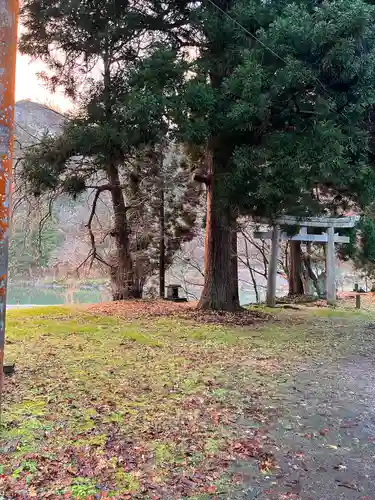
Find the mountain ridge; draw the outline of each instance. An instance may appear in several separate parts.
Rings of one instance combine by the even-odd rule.
[[[61,113],[52,109],[46,105],[29,100],[18,100],[15,105],[15,128],[16,150],[34,143],[42,137],[46,133],[57,134],[60,130],[66,117]]]

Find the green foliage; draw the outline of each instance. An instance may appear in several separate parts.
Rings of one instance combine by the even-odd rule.
[[[203,9],[203,25],[211,47],[195,61],[191,70],[194,74],[187,84],[184,97],[189,113],[185,133],[189,140],[204,143],[216,136],[218,143],[214,145],[222,195],[252,214],[267,215],[284,211],[291,213],[316,213],[345,207],[350,200],[364,206],[375,197],[375,178],[367,160],[368,148],[367,114],[375,99],[373,82],[375,66],[374,8],[361,1],[325,2],[313,10],[308,3],[270,2],[274,9],[256,2],[229,1],[227,12],[262,42],[257,43],[232,21],[211,8]],[[210,80],[204,77],[208,72],[211,76]]]
[[[371,209],[368,209],[365,214],[360,220],[356,227],[351,230],[346,232],[346,235],[350,236],[350,244],[340,246],[339,255],[343,260],[351,259],[357,269],[363,273],[366,277],[373,279],[375,278],[375,221]]]
[[[24,473],[35,474],[37,471],[37,463],[34,461],[30,460],[26,460],[22,462],[21,462],[20,466],[13,471],[12,473],[12,477],[16,479],[19,479]]]
[[[375,103],[375,6],[364,0],[337,0],[328,2],[276,0],[217,0],[217,4],[168,0],[162,4],[157,0],[140,5],[111,1],[104,4],[99,1],[72,3],[68,0],[26,0],[23,9],[23,21],[27,31],[21,38],[21,51],[44,58],[52,72],[50,84],[63,86],[68,94],[75,96],[79,89],[81,106],[79,114],[67,123],[60,138],[48,138],[31,152],[26,161],[28,181],[35,193],[60,189],[71,194],[80,193],[99,178],[111,182],[109,191],[113,192],[113,181],[108,178],[110,169],[117,168],[118,178],[127,185],[122,198],[142,193],[132,182],[132,172],[147,172],[151,152],[173,138],[202,153],[196,166],[203,171],[212,157],[214,194],[217,199],[216,207],[231,208],[233,213],[267,216],[283,213],[302,215],[326,213],[337,214],[349,208],[363,209],[375,200],[375,177],[370,162],[371,147],[369,117]],[[124,208],[122,220],[116,229],[118,235],[128,224],[128,218],[143,217],[137,211],[126,213]],[[56,43],[62,48],[66,61],[63,65],[48,48]],[[153,224],[148,224],[136,246],[144,248]],[[99,78],[93,78],[93,64],[102,69]],[[89,78],[90,85],[82,92],[81,78]],[[117,248],[129,248],[128,242],[120,244]]]
[[[140,486],[139,482],[133,473],[125,472],[123,470],[119,470],[116,474],[116,479],[119,489],[122,493],[126,493],[131,492],[131,493],[138,492],[140,488]]]
[[[375,101],[374,81],[375,61],[374,6],[362,0],[338,0],[334,2],[243,1],[237,0],[218,4],[230,17],[210,5],[168,1],[163,11],[155,0],[148,7],[135,9],[128,3],[124,9],[115,2],[109,2],[103,10],[100,2],[75,7],[68,17],[68,0],[53,0],[36,8],[33,0],[28,0],[23,9],[24,22],[29,32],[22,37],[21,48],[24,52],[45,57],[54,72],[54,82],[63,85],[70,92],[79,79],[77,60],[82,56],[87,64],[106,56],[110,72],[92,86],[86,95],[81,117],[67,125],[63,143],[47,144],[52,157],[44,154],[46,165],[30,163],[30,177],[43,188],[53,188],[60,184],[57,179],[66,172],[67,159],[78,153],[93,158],[101,166],[111,155],[123,163],[130,151],[142,144],[156,144],[175,122],[174,132],[185,141],[205,147],[211,140],[219,189],[223,199],[252,214],[269,215],[276,212],[314,213],[346,207],[350,201],[365,207],[374,197],[375,178],[368,164],[369,142],[367,127],[368,112]],[[47,44],[61,38],[65,41],[64,50],[69,57],[69,64],[62,66],[47,49]],[[141,22],[151,38],[147,51],[136,55],[133,41],[141,41],[138,29]],[[67,191],[82,190],[87,179],[78,173],[64,186]],[[195,58],[187,60],[181,48],[185,45],[199,45],[201,50]],[[111,50],[120,45],[116,66],[111,59]],[[155,30],[162,32],[163,37],[154,37]],[[83,34],[78,42],[75,35],[78,31]],[[185,29],[176,32],[176,25]]]
[[[359,227],[361,242],[361,248],[360,261],[363,263],[368,262],[375,263],[375,223],[374,219],[366,216],[361,219]]]
[[[87,499],[88,497],[95,496],[99,491],[95,484],[91,479],[87,478],[76,478],[73,483],[71,488],[71,492],[72,498],[83,499]]]

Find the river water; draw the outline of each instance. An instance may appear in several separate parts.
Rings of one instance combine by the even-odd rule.
[[[8,307],[33,305],[37,306],[62,305],[72,303],[96,303],[110,300],[109,290],[102,286],[81,286],[73,289],[60,285],[28,285],[11,282],[8,287],[7,300]]]
[[[29,284],[10,282],[8,287],[7,298],[7,304],[9,308],[23,306],[21,307],[34,306],[47,306],[73,304],[83,304],[105,302],[111,300],[111,296],[108,288],[103,285],[79,285],[73,289],[63,285],[43,284]],[[240,301],[242,305],[256,302],[255,293],[251,290],[240,289]],[[265,289],[260,289],[260,299],[265,300]],[[282,290],[279,295],[285,294]]]

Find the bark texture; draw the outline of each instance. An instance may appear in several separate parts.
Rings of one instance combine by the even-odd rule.
[[[203,310],[236,311],[240,309],[238,289],[237,248],[237,235],[231,210],[218,196],[218,179],[214,171],[214,163],[210,155],[208,165],[210,181],[207,186],[206,238],[205,243],[205,277],[203,290],[198,307]]]
[[[312,244],[308,242],[307,247],[307,251],[302,257],[303,264],[306,270],[306,282],[310,279],[312,282],[316,292],[317,292],[318,296],[320,296],[320,292],[319,288],[318,279],[314,271],[313,272],[312,261]],[[308,289],[307,286],[305,292],[308,293]]]
[[[291,296],[304,294],[304,290],[302,278],[302,264],[301,243],[297,241],[291,241],[290,246],[289,285],[289,295]]]
[[[107,170],[109,183],[112,185],[111,194],[114,217],[114,229],[111,235],[115,238],[116,244],[116,256],[114,269],[111,274],[112,290],[113,300],[123,300],[131,298],[141,298],[142,292],[137,281],[134,280],[133,263],[130,251],[130,246],[129,231],[127,219],[127,211],[123,193],[121,188],[118,170],[115,165],[110,165]]]
[[[236,221],[232,221],[231,235],[232,243],[232,258],[231,256],[232,264],[232,276],[233,298],[233,302],[239,306],[240,302],[239,297],[239,292],[238,269],[238,246],[237,244],[238,240],[236,224]]]

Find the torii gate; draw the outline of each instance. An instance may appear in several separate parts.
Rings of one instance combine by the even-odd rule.
[[[350,238],[335,233],[335,229],[351,228],[354,227],[361,217],[353,216],[339,218],[323,217],[314,217],[302,219],[290,216],[278,217],[274,222],[272,231],[266,232],[257,232],[254,234],[255,238],[272,240],[271,253],[269,264],[267,291],[267,305],[275,308],[276,298],[277,265],[280,240],[327,243],[326,259],[327,279],[326,289],[327,295],[327,301],[329,305],[335,305],[336,301],[335,258],[335,243],[350,243]],[[298,226],[301,228],[299,233],[293,236],[289,236],[284,232],[280,232],[280,225],[289,225]],[[320,235],[308,234],[307,227],[320,228],[324,228],[327,230]]]
[[[2,390],[5,331],[6,297],[8,269],[8,253],[10,206],[10,193],[12,173],[14,130],[15,86],[15,78],[19,5],[19,0],[0,0],[0,420],[1,416]]]

